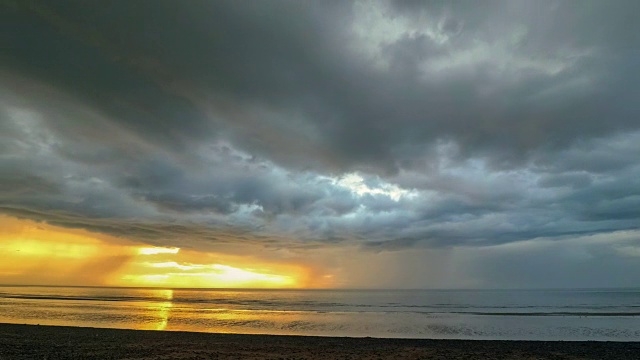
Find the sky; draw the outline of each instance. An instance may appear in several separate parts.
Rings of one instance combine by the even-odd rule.
[[[437,288],[631,287],[640,285],[640,33],[639,1],[225,1],[119,0],[110,2],[1,0],[0,73],[0,284],[21,284],[201,287]]]

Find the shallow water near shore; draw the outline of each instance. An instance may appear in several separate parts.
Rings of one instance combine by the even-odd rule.
[[[0,322],[28,324],[81,326],[93,327],[235,333],[407,338],[513,340],[587,340],[640,341],[640,289],[526,290],[215,290],[61,287],[1,286],[0,291]]]

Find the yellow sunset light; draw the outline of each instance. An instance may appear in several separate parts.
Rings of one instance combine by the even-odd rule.
[[[204,267],[201,265],[197,265],[191,264],[187,265],[183,264],[180,264],[174,261],[167,261],[169,262],[149,263],[145,263],[146,266],[158,268],[174,268],[182,270],[191,270],[200,268]]]
[[[215,275],[218,279],[230,283],[249,283],[258,282],[264,284],[268,284],[282,286],[290,286],[295,284],[295,280],[291,276],[267,274],[258,273],[252,271],[229,266],[216,264],[217,265],[213,265],[213,269],[217,271]]]
[[[138,250],[139,255],[146,255],[167,254],[177,254],[180,250],[180,248],[172,247],[173,248],[163,247],[143,247]]]
[[[101,285],[128,264],[133,255],[133,248],[123,240],[89,233],[85,230],[60,228],[43,223],[0,216],[0,284],[45,284],[68,285]]]
[[[239,268],[220,264],[180,264],[176,262],[170,261],[157,263],[142,263],[146,267],[156,269],[167,269],[166,273],[152,273],[128,274],[122,277],[122,280],[138,286],[196,287],[240,288],[245,287],[273,288],[292,287],[297,286],[297,280],[295,276],[259,272],[255,270]],[[194,269],[198,272],[190,272]]]
[[[279,261],[266,261],[254,256],[225,254],[188,249],[183,251],[177,247],[146,246],[132,241],[89,232],[85,230],[61,228],[44,223],[10,218],[0,217],[0,284],[35,284],[121,286],[184,288],[288,288],[307,287],[314,284],[310,282],[312,269],[299,263]]]
[[[17,239],[6,240],[3,245],[7,250],[14,250],[13,257],[42,257],[46,258],[54,254],[58,257],[65,258],[85,258],[89,256],[96,255],[99,251],[98,242],[74,243],[69,241],[65,242],[52,242],[26,238],[15,238]]]

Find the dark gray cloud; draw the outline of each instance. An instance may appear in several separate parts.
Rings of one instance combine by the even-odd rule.
[[[633,70],[639,60],[637,24],[631,16],[637,3],[610,5],[594,1],[578,9],[570,3],[543,2],[533,5],[523,2],[474,7],[452,4],[417,5],[420,11],[407,12],[385,3],[308,5],[285,2],[247,5],[234,2],[194,2],[188,6],[178,6],[172,1],[130,3],[118,2],[96,6],[80,2],[40,3],[16,6],[9,38],[9,61],[69,89],[115,115],[114,120],[151,139],[184,151],[183,144],[223,130],[247,151],[266,153],[275,160],[298,166],[311,165],[392,171],[413,158],[424,156],[424,145],[440,138],[451,138],[459,144],[463,157],[479,153],[493,158],[499,164],[525,159],[541,147],[562,148],[580,139],[637,128],[637,76]],[[289,151],[301,151],[300,158]]]
[[[343,245],[379,252],[421,247],[489,247],[542,238],[554,240],[638,230],[640,224],[640,86],[640,26],[633,16],[640,11],[639,2],[486,1],[482,3],[363,1],[350,2],[116,1],[98,4],[81,1],[28,1],[2,1],[3,32],[0,77],[0,201],[2,213],[157,243],[223,244],[244,243],[274,248],[314,248]]]

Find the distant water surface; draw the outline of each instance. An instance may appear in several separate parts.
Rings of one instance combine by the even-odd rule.
[[[51,325],[236,333],[350,336],[457,339],[550,340],[591,340],[640,341],[640,289],[536,290],[207,290],[5,286],[0,286],[0,322]]]

